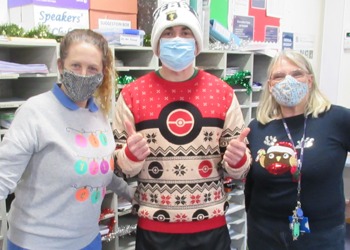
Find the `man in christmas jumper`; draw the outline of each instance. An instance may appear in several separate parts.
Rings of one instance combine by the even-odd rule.
[[[127,177],[138,176],[138,184],[135,196],[135,210],[138,215],[138,222],[136,245],[137,250],[199,249],[222,250],[230,250],[230,240],[225,218],[225,211],[228,205],[223,185],[223,174],[236,178],[243,178],[249,169],[251,158],[250,153],[246,146],[245,138],[250,131],[245,126],[239,103],[232,88],[215,76],[193,67],[195,56],[201,52],[203,41],[201,27],[195,11],[183,2],[171,2],[159,7],[154,13],[154,22],[151,38],[152,49],[160,59],[162,66],[158,71],[149,73],[124,87],[117,101],[113,125],[114,135],[118,146],[115,153],[117,163]]]

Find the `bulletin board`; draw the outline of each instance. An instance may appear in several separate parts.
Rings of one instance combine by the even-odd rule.
[[[254,17],[254,28],[253,40],[256,41],[262,41],[260,42],[268,41],[269,33],[274,32],[273,28],[279,29],[280,25],[280,18],[273,17],[267,16],[266,12],[266,8],[267,0],[249,0],[248,12],[245,14],[249,17]],[[229,12],[228,8],[229,4],[229,1],[235,1],[233,0],[212,0],[210,4],[211,4],[210,9],[210,18],[218,21],[226,28],[232,31],[232,27],[228,26],[233,24],[230,20],[234,18],[228,18]],[[259,5],[260,3],[265,5],[265,7],[257,6],[259,7],[254,7],[254,5]]]
[[[266,9],[262,8],[256,8],[252,7],[252,1],[254,0],[250,0],[249,9],[248,15],[251,16],[255,17],[254,28],[254,41],[259,41],[264,42],[265,40],[266,28],[269,27],[279,27],[280,25],[280,18],[270,17],[266,15]]]

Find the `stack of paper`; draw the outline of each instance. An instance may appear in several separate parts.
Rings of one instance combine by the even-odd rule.
[[[20,74],[31,73],[35,73],[46,74],[50,72],[45,64],[21,64],[3,61],[0,60],[0,73],[15,73]]]

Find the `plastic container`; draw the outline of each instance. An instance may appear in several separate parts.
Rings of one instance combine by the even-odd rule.
[[[98,29],[93,30],[103,35],[106,39],[110,45],[125,46],[143,46],[144,37],[145,33],[143,30],[131,29],[106,30]]]

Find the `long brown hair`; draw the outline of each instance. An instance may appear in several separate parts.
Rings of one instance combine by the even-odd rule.
[[[104,114],[108,115],[111,108],[111,104],[113,88],[114,81],[115,77],[113,61],[113,56],[111,51],[105,38],[100,34],[88,29],[76,29],[69,32],[65,35],[60,43],[60,47],[59,56],[62,63],[67,58],[69,49],[72,44],[78,42],[85,42],[93,45],[97,47],[102,53],[103,72],[102,72],[104,76],[103,81],[99,88],[95,91],[94,96],[97,103]]]

